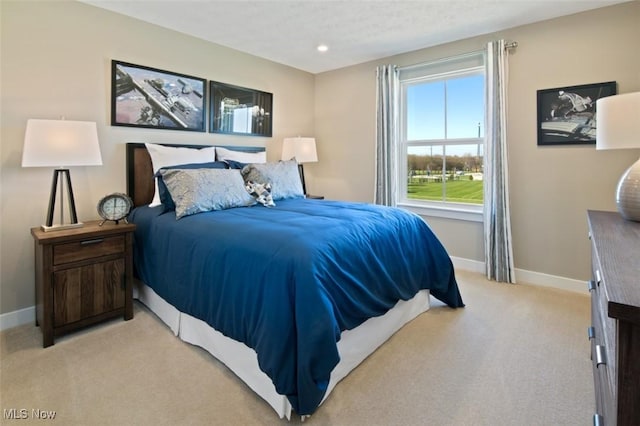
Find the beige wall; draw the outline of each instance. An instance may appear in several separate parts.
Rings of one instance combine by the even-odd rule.
[[[31,118],[71,119],[97,121],[103,161],[103,167],[72,168],[72,174],[79,218],[85,220],[97,218],[95,207],[99,199],[108,192],[125,191],[124,142],[161,142],[266,146],[270,160],[279,158],[281,141],[286,136],[314,134],[314,78],[311,74],[277,64],[77,2],[26,2],[1,0],[1,192],[0,313],[7,313],[34,305],[33,243],[28,229],[44,223],[49,193],[52,170],[35,168],[22,169],[20,165],[26,120]],[[113,58],[120,60],[267,91],[274,94],[274,132],[272,138],[227,136],[179,131],[147,130],[110,126],[110,62]]]
[[[512,227],[516,268],[571,279],[586,280],[589,276],[590,255],[587,237],[586,209],[615,210],[614,193],[618,178],[640,155],[640,150],[596,151],[594,146],[568,146],[538,147],[536,143],[536,90],[617,80],[619,93],[640,91],[640,50],[636,45],[640,38],[640,2],[632,2],[478,37],[321,74],[316,76],[316,136],[319,141],[320,162],[307,169],[312,174],[313,191],[333,198],[373,201],[375,133],[375,66],[388,63],[404,66],[482,49],[489,40],[502,38],[519,43],[519,47],[509,57],[510,74],[508,120],[508,139]],[[453,256],[484,262],[482,224],[436,218],[426,218]]]

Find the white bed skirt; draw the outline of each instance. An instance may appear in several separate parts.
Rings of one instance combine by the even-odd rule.
[[[134,297],[143,303],[169,326],[171,330],[185,342],[202,347],[230,369],[273,408],[280,417],[290,419],[292,408],[287,398],[277,393],[271,379],[259,369],[256,352],[244,344],[225,336],[201,320],[179,311],[159,296],[154,291],[139,280],[135,280]],[[369,319],[355,329],[344,331],[337,345],[341,360],[332,372],[328,388],[323,400],[324,402],[337,383],[404,325],[430,308],[430,294],[428,290],[422,290],[411,300],[398,302],[395,307],[382,316]]]

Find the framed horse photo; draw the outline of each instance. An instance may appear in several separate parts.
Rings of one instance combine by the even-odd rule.
[[[551,145],[563,145],[596,144],[596,101],[600,98],[617,94],[616,81],[602,83],[561,87],[537,91],[537,125],[538,137],[537,142],[538,146]]]

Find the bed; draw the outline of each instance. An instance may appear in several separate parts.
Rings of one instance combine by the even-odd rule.
[[[225,151],[232,159],[224,163],[228,171],[205,170],[204,160],[188,165],[189,158],[172,160],[176,164],[159,167],[153,153],[161,145],[127,144],[127,190],[135,206],[128,219],[137,225],[134,242],[135,296],[169,326],[182,340],[204,348],[233,371],[282,417],[290,418],[292,411],[304,418],[316,411],[337,383],[402,326],[430,308],[430,297],[435,297],[453,308],[464,307],[449,256],[426,223],[416,215],[398,209],[368,204],[303,198],[289,172],[293,170],[286,162],[245,165],[258,154],[266,162],[263,148],[213,147],[218,155]],[[264,173],[285,170],[284,175],[269,174],[276,206],[266,207],[252,198],[233,205],[201,207],[202,200],[193,204],[194,181],[208,191],[222,179],[234,180],[250,168]],[[204,150],[210,147],[175,145],[166,148]],[[154,197],[158,192],[165,195],[159,205]],[[181,194],[188,194],[186,207]],[[180,192],[185,184],[189,190]]]

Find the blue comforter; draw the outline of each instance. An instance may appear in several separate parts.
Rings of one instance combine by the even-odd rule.
[[[421,289],[430,289],[432,295],[452,307],[464,307],[457,285],[451,261],[444,248],[424,221],[416,215],[397,209],[367,204],[301,199],[279,200],[274,208],[257,206],[202,213],[176,220],[174,211],[163,213],[162,207],[134,209],[129,219],[138,225],[135,236],[134,263],[138,277],[179,310],[201,319],[227,336],[244,343],[256,351],[260,368],[271,378],[278,393],[286,395],[299,415],[311,414],[323,399],[333,368],[340,361],[336,345],[342,330],[354,328],[370,317],[382,315],[400,300],[410,299]]]

